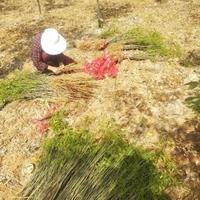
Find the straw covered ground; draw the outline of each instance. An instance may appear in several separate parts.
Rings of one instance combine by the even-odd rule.
[[[65,1],[61,0],[47,0],[41,1],[41,15],[38,10],[37,1],[15,0],[8,1],[2,0],[0,4],[0,134],[0,199],[16,199],[22,196],[32,199],[45,199],[45,194],[49,194],[49,199],[149,199],[196,200],[200,199],[200,153],[199,116],[195,111],[199,111],[199,99],[195,98],[185,101],[187,97],[198,95],[200,55],[197,51],[200,47],[200,3],[196,0],[187,1],[179,0],[168,0],[164,1],[150,0],[99,0],[103,21],[103,29],[98,29],[96,10],[96,1],[84,0]],[[118,66],[119,72],[116,79],[95,80],[87,74],[81,72],[56,76],[41,74],[35,71],[30,59],[31,44],[32,36],[47,27],[55,27],[67,38],[70,46],[65,53],[75,59],[78,63],[75,67],[81,67],[86,59],[92,59],[104,53],[98,48],[106,41],[112,41],[107,48],[109,53],[119,58],[120,62]],[[56,119],[56,112],[62,110],[62,118]],[[125,44],[132,47],[131,51],[123,50]],[[65,157],[59,157],[60,152],[64,152]],[[63,168],[58,167],[57,162],[62,164]],[[77,147],[73,150],[72,143]],[[119,154],[119,159],[114,156]],[[55,180],[56,185],[50,180]],[[190,90],[196,86],[196,90]],[[52,171],[52,177],[48,174]],[[118,173],[118,177],[113,176]],[[137,184],[142,187],[137,188]]]

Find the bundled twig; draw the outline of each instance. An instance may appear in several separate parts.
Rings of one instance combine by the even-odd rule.
[[[78,80],[70,78],[62,77],[58,77],[52,82],[52,86],[58,95],[61,94],[64,98],[66,97],[72,100],[89,99],[94,95],[93,91],[95,87],[96,89],[96,85],[95,85],[86,79],[81,79],[79,78]]]
[[[47,97],[52,96],[53,92],[53,90],[49,87],[47,79],[44,75],[36,73],[30,73],[23,71],[17,71],[5,79],[1,80],[0,83],[0,103],[4,104],[9,103],[16,100],[23,99],[33,99],[43,97]]]

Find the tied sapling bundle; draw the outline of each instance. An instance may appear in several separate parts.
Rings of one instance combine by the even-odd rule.
[[[52,82],[52,88],[57,92],[58,96],[62,95],[61,99],[62,98],[67,98],[71,100],[89,99],[94,96],[93,95],[94,92],[93,91],[96,87],[96,85],[89,80],[84,78],[79,78],[75,79],[72,77],[68,77],[63,76],[55,78]]]
[[[24,71],[17,71],[8,76],[7,78],[0,80],[0,105],[4,105],[13,101],[23,99],[31,99],[44,97],[48,97],[52,95],[53,91],[48,85],[47,77],[41,74],[37,73],[32,73]]]
[[[159,171],[154,164],[156,160],[156,156],[138,149],[128,143],[119,133],[115,132],[111,129],[109,129],[97,144],[87,131],[77,131],[73,130],[63,121],[64,125],[60,125],[61,120],[59,117],[57,120],[53,119],[54,123],[51,124],[56,137],[46,140],[39,164],[35,174],[32,179],[22,191],[22,196],[27,199],[35,200],[37,199],[44,200],[83,199],[91,200],[98,199],[102,199],[106,200],[111,199],[125,199],[129,200],[133,199],[138,200],[161,199],[167,199],[163,191],[167,188],[166,187],[172,184],[172,179],[170,179],[169,174],[165,174],[165,171]],[[59,128],[57,128],[57,123],[54,122],[59,120]]]

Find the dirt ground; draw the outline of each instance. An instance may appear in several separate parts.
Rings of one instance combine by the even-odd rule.
[[[129,141],[147,149],[163,149],[175,162],[180,172],[178,177],[185,185],[169,188],[167,192],[173,200],[196,200],[200,199],[200,140],[199,121],[195,113],[183,102],[190,92],[184,84],[199,79],[199,66],[190,68],[181,66],[178,59],[170,59],[163,61],[153,62],[149,60],[137,61],[124,60],[119,66],[119,73],[116,79],[106,79],[102,81],[96,81],[98,86],[95,91],[95,96],[88,101],[72,102],[68,104],[68,120],[71,125],[79,127],[87,122],[93,132],[102,119],[114,119],[124,131]],[[30,48],[32,36],[46,27],[54,27],[60,30],[70,43],[70,48],[66,53],[81,63],[87,58],[93,58],[102,52],[78,50],[73,46],[78,39],[95,37],[100,31],[97,26],[96,9],[95,1],[85,0],[66,1],[62,0],[49,1],[41,1],[42,14],[40,16],[37,5],[37,1],[15,0],[8,1],[0,1],[0,76],[2,77],[17,68],[33,68],[30,59]],[[184,53],[200,48],[200,2],[196,0],[169,0],[162,3],[155,0],[146,0],[142,1],[136,0],[100,0],[105,24],[116,24],[120,27],[138,26],[157,31],[166,37],[178,43]],[[48,101],[40,99],[29,101],[20,101],[9,104],[0,111],[0,200],[17,199],[17,194],[32,174],[23,172],[28,164],[33,163],[39,151],[43,137],[36,130],[30,120],[42,117],[49,107]],[[76,79],[80,75],[73,75]]]

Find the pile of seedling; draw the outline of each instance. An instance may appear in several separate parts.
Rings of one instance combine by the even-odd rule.
[[[7,104],[17,100],[21,100],[25,99],[27,100],[39,98],[45,99],[49,99],[52,101],[59,101],[59,100],[67,102],[70,101],[74,101],[82,99],[87,99],[91,98],[93,94],[93,90],[95,86],[89,79],[78,78],[78,79],[63,76],[57,77],[51,77],[47,75],[36,72],[33,73],[24,71],[16,71],[8,76],[7,78],[0,80],[0,104],[1,108]]]
[[[70,101],[74,101],[82,99],[89,100],[94,94],[94,89],[98,87],[97,86],[90,78],[86,78],[80,77],[76,78],[67,76],[60,76],[62,77],[54,78],[54,79],[51,83],[52,89],[53,87],[55,91],[60,98],[63,96],[67,97]]]
[[[48,86],[47,78],[44,75],[36,73],[31,73],[24,71],[17,71],[14,73],[10,74],[7,78],[3,79],[0,80],[0,105],[3,106],[7,104],[17,100],[38,98],[50,96],[52,95],[52,91]]]
[[[116,43],[116,42],[122,45],[122,51],[137,51],[141,54],[138,55],[136,54],[129,55],[128,59],[135,60],[141,60],[150,59],[154,61],[159,59],[160,57],[165,58],[169,58],[180,57],[181,55],[181,51],[179,45],[178,45],[172,41],[170,41],[166,39],[158,32],[150,30],[145,29],[141,27],[128,28],[120,28],[114,25],[113,25],[106,27],[102,32],[100,36],[100,37],[107,40],[109,44]]]
[[[106,200],[111,199],[133,199],[137,200],[164,199],[168,199],[168,197],[164,192],[166,188],[174,183],[174,180],[171,176],[173,172],[172,168],[168,167],[170,162],[166,158],[162,160],[163,154],[159,152],[149,153],[137,148],[130,144],[123,138],[121,133],[117,128],[107,127],[103,136],[97,140],[90,135],[87,131],[80,131],[70,128],[64,118],[64,112],[60,111],[51,118],[50,125],[54,133],[54,137],[45,141],[43,148],[37,167],[36,171],[32,179],[24,188],[21,194],[25,199],[56,200],[88,199],[86,200],[102,199]],[[157,168],[158,163],[162,165],[162,169]]]

